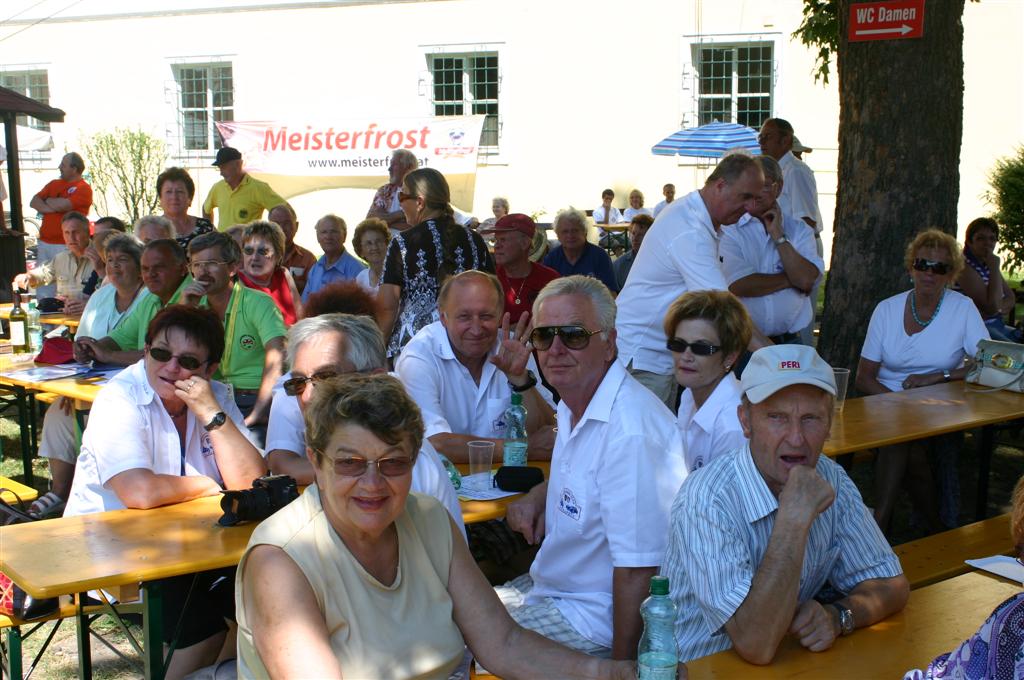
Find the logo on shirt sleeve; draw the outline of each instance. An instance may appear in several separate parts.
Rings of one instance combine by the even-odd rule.
[[[558,507],[561,512],[575,521],[579,521],[580,517],[581,511],[575,497],[574,493],[568,487],[564,487],[560,495]]]

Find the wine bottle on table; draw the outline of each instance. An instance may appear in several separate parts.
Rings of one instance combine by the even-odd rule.
[[[21,304],[21,293],[16,290],[13,294],[13,307],[9,316],[10,334],[10,339],[13,350],[15,354],[22,354],[31,352],[31,348],[28,330],[28,316]]]

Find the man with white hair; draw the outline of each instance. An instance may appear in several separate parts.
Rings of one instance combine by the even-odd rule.
[[[743,448],[721,453],[685,483],[672,506],[668,547],[662,573],[669,577],[671,594],[679,610],[675,628],[682,662],[733,647],[740,656],[751,663],[766,664],[772,660],[783,637],[791,632],[809,651],[827,650],[839,635],[848,635],[857,627],[869,626],[904,608],[910,589],[899,562],[845,470],[821,453],[830,430],[836,386],[832,369],[812,348],[800,345],[775,345],[755,351],[740,380],[743,397],[737,413],[748,442]],[[815,599],[828,582],[842,597],[826,605]]]
[[[605,285],[590,277],[572,276],[554,280],[542,290],[534,305],[534,328],[529,337],[544,375],[561,396],[557,412],[558,431],[548,480],[508,507],[507,522],[533,544],[544,540],[529,572],[496,589],[514,619],[523,626],[585,653],[622,659],[635,658],[642,625],[639,608],[648,593],[650,577],[657,573],[664,555],[669,505],[686,475],[681,437],[673,414],[616,361],[615,301]]]
[[[389,182],[378,188],[366,216],[368,218],[374,217],[382,219],[387,223],[393,234],[406,230],[410,227],[401,209],[398,196],[406,175],[418,168],[418,161],[415,155],[407,149],[397,149],[393,152],[389,168]]]
[[[304,412],[311,400],[318,382],[343,374],[355,372],[384,372],[386,363],[383,339],[372,318],[347,314],[333,313],[301,320],[289,328],[287,350],[291,370],[275,389],[266,442],[267,458],[270,469],[276,474],[289,474],[300,484],[310,484],[314,482],[312,465],[306,455]],[[435,496],[446,506],[457,525],[464,531],[461,511],[454,488],[438,455],[425,438],[414,466],[412,490]]]

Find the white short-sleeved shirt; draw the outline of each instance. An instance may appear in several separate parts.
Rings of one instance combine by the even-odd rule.
[[[759,220],[747,214],[734,226],[723,230],[720,245],[723,269],[727,282],[731,285],[740,279],[753,274],[779,274],[785,271],[776,245]],[[741,298],[757,328],[767,336],[798,332],[807,326],[814,317],[811,297],[796,288],[790,287],[764,296]],[[812,230],[802,222],[783,212],[783,232],[799,255],[813,264],[818,270],[820,279],[825,264],[818,254]]]
[[[669,507],[686,474],[682,441],[672,414],[659,399],[627,373],[619,362],[612,363],[575,428],[572,424],[572,414],[563,401],[558,407],[558,432],[552,459],[545,511],[545,538],[530,571],[534,585],[526,600],[528,605],[549,596],[572,627],[583,637],[606,648],[612,645],[613,568],[661,566],[665,547]]]
[[[742,394],[739,381],[730,371],[719,383],[700,409],[696,409],[692,391],[688,389],[682,392],[676,420],[682,436],[685,449],[686,466],[691,473],[711,462],[714,458],[744,445],[747,441],[738,418],[737,409],[741,401]]]
[[[636,215],[644,214],[653,217],[653,214],[651,210],[647,208],[634,208],[630,207],[625,210],[622,215],[624,222],[631,222]]]
[[[616,207],[612,206],[610,209],[610,215],[607,221],[608,224],[618,224],[626,221],[623,216],[622,212]],[[600,223],[605,223],[605,210],[602,204],[592,211],[592,219],[600,228]]]
[[[880,302],[872,313],[861,354],[863,358],[880,363],[878,381],[891,390],[901,392],[903,381],[910,375],[958,369],[966,356],[974,356],[979,340],[991,338],[976,307],[971,299],[955,291],[947,289],[935,319],[919,333],[908,336],[904,328],[903,315],[910,291],[897,294]]]
[[[147,469],[156,474],[180,476],[208,476],[223,485],[210,437],[192,413],[188,411],[184,451],[173,422],[147,380],[143,359],[123,370],[101,389],[91,409],[88,425],[83,435],[81,449],[65,514],[71,516],[126,508],[114,490],[107,487],[108,481],[119,473],[132,469]],[[229,419],[258,447],[244,424],[244,418],[229,395],[227,385],[211,380],[213,394]]]
[[[82,313],[79,325],[76,331],[76,336],[96,338],[106,337],[126,317],[135,310],[139,303],[153,294],[144,286],[140,289],[127,309],[122,312],[118,311],[116,305],[116,287],[108,283],[99,287],[89,299]]]
[[[791,150],[778,160],[783,173],[783,188],[778,202],[784,213],[800,220],[805,216],[815,221],[814,234],[820,234],[823,227],[822,220],[818,204],[818,195],[814,173],[805,162],[795,157]],[[801,223],[807,226],[806,222]]]
[[[282,385],[283,381],[291,377],[289,373],[275,384],[266,440],[266,451],[283,450],[305,457],[305,424],[297,398],[285,394]],[[411,491],[426,494],[438,499],[448,510],[460,530],[465,536],[465,530],[461,509],[456,492],[438,454],[425,437],[413,468]]]
[[[475,382],[468,369],[456,358],[446,331],[441,322],[434,322],[421,329],[403,349],[395,365],[395,371],[422,412],[427,437],[440,433],[454,433],[501,439],[505,435],[504,412],[509,406],[512,392],[506,376],[489,361],[485,361],[479,384]],[[544,400],[554,407],[553,395],[539,382],[536,388]],[[540,374],[532,355],[526,367],[536,375]],[[496,342],[492,355],[500,345]]]
[[[675,628],[681,661],[687,661],[730,648],[732,644],[724,625],[745,601],[768,547],[779,505],[757,468],[748,445],[715,459],[698,474],[688,477],[672,506],[668,544],[662,574],[669,577],[671,595],[679,611]],[[895,577],[902,573],[901,564],[862,500],[855,484],[840,466],[822,454],[815,469],[834,489],[837,495],[832,505],[815,519],[808,534],[798,589],[799,604],[813,598],[827,581],[840,592],[847,592],[866,579]]]
[[[695,191],[672,202],[660,215],[644,238],[644,245],[637,254],[624,288],[617,297],[617,344],[620,361],[631,368],[671,376],[673,362],[671,352],[666,348],[663,321],[665,313],[672,301],[687,291],[704,290],[728,290],[719,259],[719,236],[699,192]]]
[[[369,268],[367,268],[360,271],[357,275],[355,280],[363,289],[375,295],[379,288],[379,279],[371,282],[370,279],[371,272]]]

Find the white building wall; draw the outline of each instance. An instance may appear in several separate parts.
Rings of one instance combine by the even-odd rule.
[[[81,17],[61,14],[31,27],[25,26],[60,9],[63,2],[8,0],[4,12],[28,11],[0,28],[0,68],[17,70],[19,64],[45,65],[49,73],[50,103],[68,112],[66,123],[52,126],[56,150],[45,165],[23,171],[24,204],[52,176],[62,149],[78,149],[83,136],[117,126],[142,128],[160,136],[173,136],[175,103],[171,65],[177,60],[220,58],[233,63],[236,120],[429,115],[427,54],[434,50],[497,50],[501,72],[502,152],[479,169],[473,213],[488,217],[492,196],[507,195],[514,211],[549,213],[570,204],[585,209],[597,206],[602,188],[613,187],[622,206],[631,188],[641,188],[652,208],[665,182],[675,182],[679,195],[700,185],[708,166],[650,154],[650,147],[692,116],[691,41],[731,35],[761,36],[777,45],[773,113],[791,121],[803,143],[816,149],[804,158],[816,172],[829,253],[835,201],[838,102],[835,78],[827,88],[813,81],[813,53],[791,37],[801,19],[802,0],[710,0],[613,2],[609,0],[464,0],[380,3],[216,0],[177,2],[169,12],[146,16],[169,3],[99,0],[70,9]],[[1016,0],[988,0],[965,8],[965,129],[961,168],[960,220],[963,225],[986,210],[982,196],[995,158],[1011,153],[1024,137],[1022,102],[1024,5]],[[294,199],[301,223],[299,241],[316,248],[311,232],[317,216],[337,212],[353,226],[364,216],[372,191],[332,189]],[[189,168],[197,182],[195,213],[216,177],[208,156],[171,159]]]

